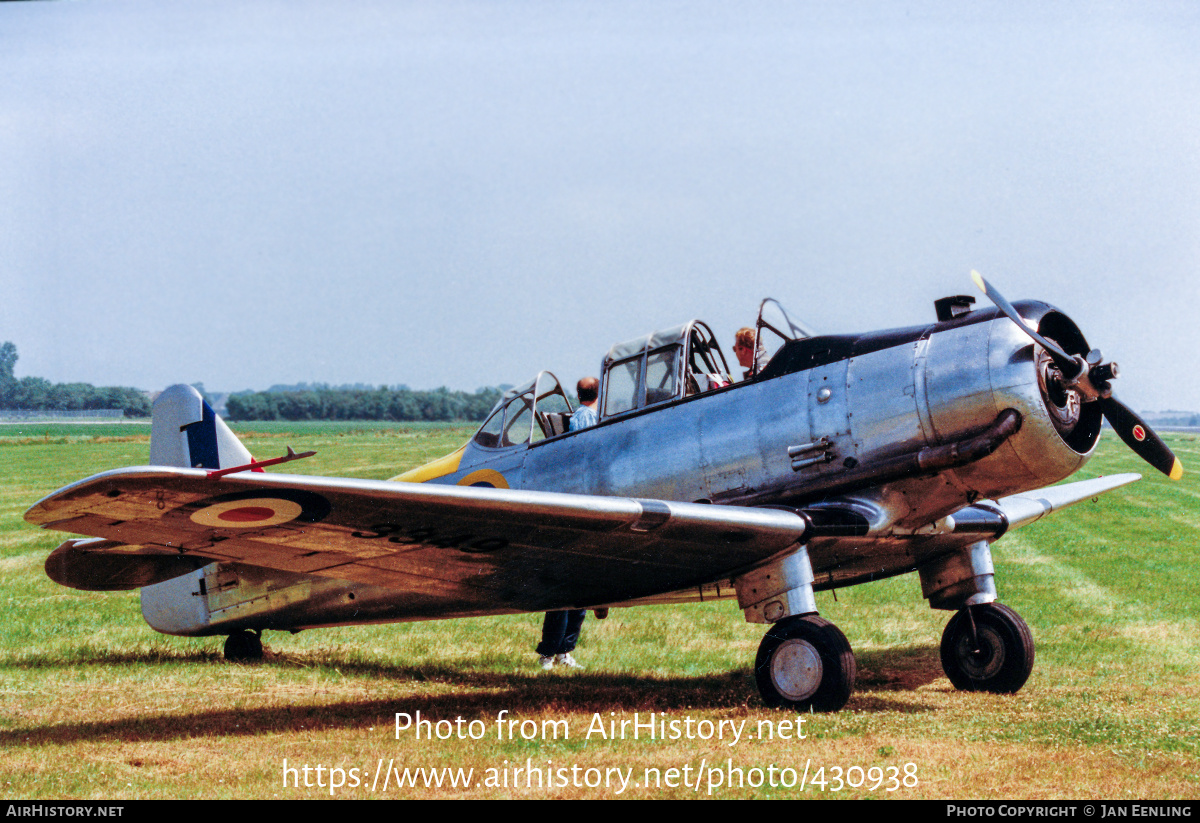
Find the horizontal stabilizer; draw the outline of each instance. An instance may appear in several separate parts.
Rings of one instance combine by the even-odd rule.
[[[128,591],[183,575],[210,562],[204,558],[190,557],[164,548],[150,549],[139,546],[131,546],[104,539],[67,540],[49,555],[45,564],[46,573],[51,580],[66,587],[88,591]]]

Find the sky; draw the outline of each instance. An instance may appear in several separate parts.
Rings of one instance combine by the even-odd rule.
[[[17,375],[157,390],[175,382],[201,382],[212,392],[300,382],[359,383],[464,389],[523,382],[547,368],[568,384],[593,373],[612,344],[698,317],[712,325],[730,360],[733,332],[753,322],[760,300],[770,295],[822,333],[852,333],[933,322],[935,298],[975,292],[968,273],[976,268],[1011,300],[1038,298],[1062,308],[1121,370],[1116,394],[1136,409],[1200,409],[1195,366],[1200,336],[1200,7],[1194,3],[657,2],[259,1],[180,2],[0,2],[0,338],[18,345]]]

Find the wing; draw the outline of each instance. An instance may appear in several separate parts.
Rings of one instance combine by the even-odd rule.
[[[998,537],[1007,532],[1028,525],[1045,516],[1139,480],[1142,476],[1136,473],[1124,473],[1038,489],[1008,496],[992,502],[981,502],[952,514],[953,532],[962,534],[981,533]]]
[[[46,570],[59,583],[85,589],[131,588],[167,579],[216,560],[392,588],[425,601],[434,612],[438,603],[494,611],[535,611],[622,601],[704,584],[789,549],[805,535],[807,519],[789,511],[555,493],[244,472],[215,478],[203,470],[154,466],[108,471],[64,488],[33,505],[25,520],[43,527],[102,539],[67,542],[50,557]]]
[[[980,540],[995,541],[1008,532],[1028,525],[1045,516],[1136,481],[1142,475],[1128,472],[1028,491],[994,500],[981,500],[914,530],[893,530],[893,513],[868,496],[835,498],[802,511],[809,524],[805,539],[815,578],[814,589],[821,590],[842,588],[915,571],[926,562]],[[855,516],[862,522],[858,530],[853,529]],[[838,516],[842,515],[840,534]]]

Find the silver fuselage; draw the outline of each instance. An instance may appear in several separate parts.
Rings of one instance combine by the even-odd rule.
[[[801,342],[816,350],[822,341],[831,340],[829,361],[771,377],[769,369],[763,377],[607,420],[587,429],[519,447],[496,450],[469,443],[457,471],[430,482],[456,483],[480,469],[494,469],[514,488],[740,505],[799,504],[815,499],[808,489],[834,487],[840,475],[927,447],[952,442],[985,428],[1006,408],[1021,414],[1022,428],[989,457],[939,474],[898,479],[873,488],[839,495],[888,502],[888,527],[920,526],[981,498],[992,498],[1053,483],[1076,472],[1091,455],[1097,438],[1088,437],[1082,447],[1069,445],[1055,429],[1038,385],[1032,342],[1005,317],[977,322],[873,334],[867,352],[837,358],[839,348],[852,353],[856,338],[815,338]],[[830,458],[794,468],[789,449],[825,439]]]
[[[937,523],[970,504],[1052,484],[1076,472],[1090,458],[1099,436],[1099,417],[1089,417],[1068,437],[1056,429],[1039,384],[1034,344],[1014,323],[990,309],[948,322],[866,335],[812,338],[789,343],[757,378],[603,420],[594,427],[516,446],[490,448],[472,440],[453,469],[427,482],[743,506],[836,507],[859,515],[868,530],[855,536],[813,538],[807,546],[818,589],[849,585],[911,571],[951,547]],[[433,614],[413,609],[393,590],[335,580],[264,573],[257,607],[232,604],[224,616],[178,618],[160,613],[180,597],[173,580],[143,590],[143,609],[152,626],[175,634],[216,634],[243,627],[288,628],[498,613],[511,609]],[[910,456],[968,439],[994,423],[1008,409],[1019,414],[1020,426],[989,455],[950,467],[889,471]],[[1079,347],[1086,345],[1069,319],[1043,303],[1022,303],[1022,315]],[[730,569],[729,574],[688,591],[667,592],[637,602],[675,602],[733,595],[732,577],[747,570]],[[253,593],[255,574],[246,572],[242,586]],[[608,604],[574,603],[561,606],[589,607]]]

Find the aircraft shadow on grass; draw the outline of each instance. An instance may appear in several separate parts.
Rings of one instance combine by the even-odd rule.
[[[392,681],[484,689],[485,693],[422,694],[389,698],[201,711],[173,711],[149,716],[22,727],[0,731],[0,747],[74,743],[100,740],[145,741],[354,729],[392,734],[395,714],[405,712],[434,720],[482,720],[491,727],[501,709],[517,720],[552,706],[562,706],[562,716],[612,711],[614,706],[623,706],[622,713],[702,711],[746,706],[745,683],[755,677],[749,668],[694,677],[585,671],[565,673],[480,671],[449,665],[391,667],[377,663],[328,657],[318,664],[293,655],[271,654],[258,666],[303,669],[324,668],[346,675],[368,675]],[[889,692],[905,692],[943,677],[935,648],[871,651],[860,654],[862,687],[849,706],[871,712],[925,713],[939,710],[933,703],[891,699]],[[145,654],[102,654],[55,664],[45,660],[24,661],[22,668],[75,668],[81,665],[132,666],[149,663]],[[213,653],[201,651],[166,655],[152,662],[211,664]],[[767,712],[766,708],[753,702],[749,710]],[[584,732],[577,720],[571,723],[572,731]]]

